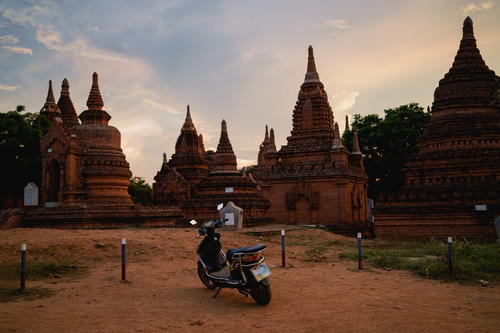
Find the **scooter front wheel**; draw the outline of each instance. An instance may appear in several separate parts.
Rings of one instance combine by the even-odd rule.
[[[204,285],[209,289],[215,289],[216,287],[216,286],[212,280],[207,276],[205,270],[203,266],[199,261],[198,263],[198,268],[197,270],[199,278]]]
[[[250,294],[257,304],[262,305],[266,305],[270,302],[272,297],[270,285],[269,281],[266,279],[254,285],[250,291]]]

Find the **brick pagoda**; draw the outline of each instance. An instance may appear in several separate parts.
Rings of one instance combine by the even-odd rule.
[[[41,141],[42,161],[42,184],[40,192],[40,208],[28,210],[22,223],[26,226],[94,227],[119,225],[170,224],[182,215],[180,211],[173,208],[158,210],[147,209],[133,204],[128,191],[131,174],[129,165],[121,148],[121,135],[118,129],[108,124],[111,117],[103,108],[103,103],[98,84],[98,74],[93,73],[92,86],[87,102],[88,109],[77,116],[69,92],[69,84],[66,78],[62,83],[61,96],[56,105],[50,80],[46,102],[40,112],[52,121],[48,131]]]
[[[419,151],[415,158],[408,162],[403,169],[405,176],[403,185],[399,192],[383,194],[375,207],[375,227],[378,235],[389,237],[407,237],[462,236],[470,238],[484,237],[491,238],[495,237],[494,218],[500,215],[500,79],[485,63],[477,47],[473,31],[473,22],[468,16],[463,23],[463,36],[452,66],[435,90],[431,120],[417,140]]]
[[[263,197],[257,184],[250,175],[242,174],[237,170],[237,161],[228,135],[226,122],[222,119],[221,128],[221,133],[217,149],[213,157],[213,163],[210,169],[208,176],[196,186],[196,191],[192,198],[186,200],[183,209],[186,215],[198,219],[209,219],[217,216],[216,208],[218,204],[232,201],[238,206],[244,209],[244,225],[251,225],[267,223],[274,221],[268,216],[268,211],[271,204],[268,200]]]
[[[349,152],[341,141],[338,126],[335,122],[326,92],[317,72],[313,52],[313,48],[309,45],[307,68],[304,81],[300,88],[297,101],[293,113],[293,128],[286,144],[278,152],[275,145],[274,130],[268,137],[267,128],[264,140],[259,149],[258,164],[252,173],[266,196],[272,203],[269,214],[280,223],[313,224],[335,225],[339,228],[367,226],[367,176],[364,170],[362,155],[355,140],[353,151]]]
[[[160,170],[154,178],[155,182],[153,183],[154,203],[161,206],[170,205],[179,206],[183,200],[191,197],[195,186],[208,175],[209,170],[208,161],[205,155],[205,150],[202,135],[198,135],[191,117],[189,105],[188,104],[185,120],[175,146],[175,152],[169,161],[164,153],[162,166]]]

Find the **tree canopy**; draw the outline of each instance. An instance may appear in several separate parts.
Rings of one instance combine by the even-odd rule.
[[[375,200],[380,193],[395,190],[401,186],[403,175],[401,170],[406,160],[412,157],[418,150],[416,139],[430,119],[431,115],[415,102],[394,108],[384,110],[384,117],[374,114],[363,116],[356,114],[353,119],[350,130],[345,132],[343,136],[344,144],[349,147],[352,145],[352,138],[355,130],[358,134],[360,148],[365,157],[364,162],[366,171],[369,177],[368,195]]]
[[[153,206],[153,195],[151,186],[141,177],[135,176],[130,179],[130,184],[127,192],[131,195],[133,202],[137,204],[141,204],[145,206]]]
[[[3,179],[3,183],[0,189],[0,196],[2,199],[2,204],[5,205],[5,200],[11,199],[22,198],[24,188],[29,181],[41,186],[41,179],[42,165],[40,147],[40,141],[49,128],[50,124],[49,120],[44,116],[37,113],[27,113],[24,106],[18,105],[15,110],[3,113],[0,113],[0,156],[2,156]]]

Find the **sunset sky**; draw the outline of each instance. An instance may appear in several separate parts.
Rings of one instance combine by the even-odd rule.
[[[284,145],[291,130],[292,113],[305,72],[309,43],[314,47],[317,68],[340,127],[344,129],[345,115],[377,113],[382,114],[384,109],[412,102],[426,106],[432,103],[434,89],[451,65],[459,44],[463,19],[468,15],[472,17],[479,49],[489,67],[500,73],[500,1],[425,0],[421,1],[350,1],[239,0],[103,1],[0,0],[0,112],[11,110],[17,105],[25,105],[30,112],[38,112],[45,101],[48,80],[52,78],[57,100],[62,79],[68,77],[72,99],[78,113],[84,111],[93,72],[98,72],[105,108],[112,117],[110,123],[122,132],[122,146],[134,175],[145,177],[150,184],[161,165],[163,151],[170,156],[184,119],[186,105],[190,104],[192,117],[198,132],[203,134],[207,150],[216,148],[222,118],[228,122],[228,132],[240,166],[254,163],[266,124],[275,127],[277,146]]]

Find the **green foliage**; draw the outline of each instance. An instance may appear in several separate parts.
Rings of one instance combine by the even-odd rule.
[[[238,170],[242,173],[244,172],[248,174],[253,172],[253,171],[255,167],[255,165],[252,165],[248,166],[242,167]]]
[[[491,281],[500,281],[500,247],[496,244],[480,244],[467,241],[454,241],[453,246],[454,253],[453,268],[453,274],[450,274],[447,255],[447,243],[435,240],[428,242],[400,242],[392,243],[377,240],[375,241],[365,241],[363,247],[363,260],[369,265],[380,268],[402,270],[408,270],[423,277],[434,279],[452,280],[462,282],[476,282],[480,279]],[[357,260],[357,253],[355,249],[341,253],[340,259]]]
[[[0,197],[9,198],[22,197],[24,186],[29,182],[33,182],[39,186],[41,185],[41,162],[40,141],[48,130],[50,124],[47,118],[37,113],[25,113],[25,106],[17,106],[16,110],[4,113],[0,113],[0,154],[4,170],[4,178],[2,186],[0,189]]]
[[[350,131],[346,131],[343,136],[345,146],[351,147],[354,130],[358,133],[359,142],[361,150],[365,156],[365,166],[369,179],[368,193],[371,198],[375,198],[383,192],[396,190],[401,185],[402,179],[401,169],[405,161],[417,152],[416,139],[430,119],[430,114],[424,112],[424,108],[415,103],[410,103],[396,108],[384,110],[385,116],[383,118],[376,114],[362,116],[358,114],[354,116]]]
[[[141,177],[136,176],[131,178],[129,187],[128,191],[132,198],[133,202],[137,204],[141,204],[145,206],[153,206],[153,194],[151,186]]]

